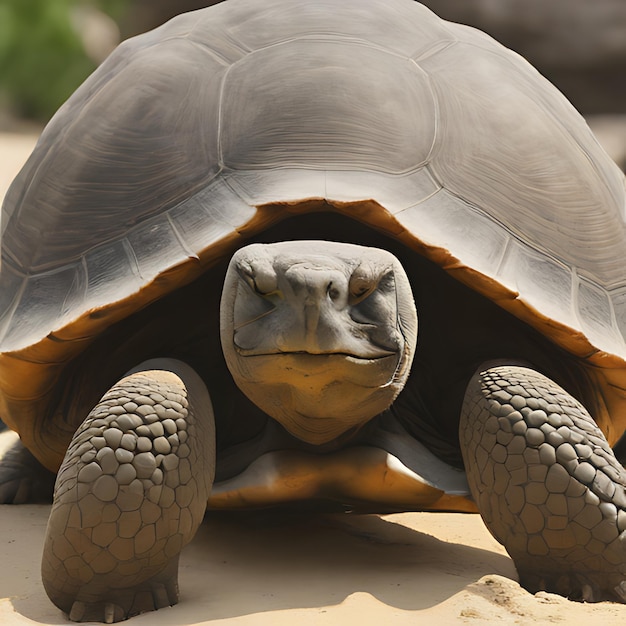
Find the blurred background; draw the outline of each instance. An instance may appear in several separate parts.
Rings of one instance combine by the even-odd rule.
[[[181,0],[0,0],[0,131],[11,131],[28,123],[43,124],[82,81],[121,40],[157,26],[176,14],[215,4],[217,1]],[[626,155],[626,25],[626,0],[422,0],[441,17],[479,27],[524,56],[556,85],[609,141]]]

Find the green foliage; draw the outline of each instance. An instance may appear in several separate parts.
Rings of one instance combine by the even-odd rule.
[[[72,8],[79,4],[78,0],[0,0],[0,104],[7,106],[20,116],[46,121],[96,66],[85,53],[82,42],[72,23]],[[121,11],[125,0],[103,0],[98,6],[115,11]]]
[[[123,18],[128,8],[129,0],[98,0],[95,4],[103,11],[109,15],[115,20],[119,20]]]

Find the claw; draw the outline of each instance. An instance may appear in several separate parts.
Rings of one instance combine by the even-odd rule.
[[[626,580],[624,580],[618,585],[614,588],[614,589],[616,593],[622,600],[622,601],[626,602]]]
[[[169,600],[169,604],[173,605],[177,604],[179,596],[178,580],[176,576],[166,581],[165,584]]]
[[[171,605],[171,603],[166,589],[164,585],[160,584],[155,584],[152,589],[152,593],[154,601],[155,608],[163,608]]]
[[[584,602],[588,602],[590,603],[594,602],[594,593],[592,587],[588,584],[583,584],[581,590],[582,594],[582,598]]]
[[[126,617],[122,608],[119,606],[112,603],[107,603],[104,608],[104,623],[111,624],[122,620]]]
[[[79,601],[75,601],[72,606],[71,610],[69,614],[69,619],[76,622],[81,621],[85,614],[86,606],[84,602]]]

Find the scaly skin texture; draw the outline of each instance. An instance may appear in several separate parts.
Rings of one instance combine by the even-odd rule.
[[[516,366],[498,366],[479,370],[467,388],[460,425],[460,435],[469,484],[484,521],[494,537],[504,545],[516,564],[522,585],[531,591],[545,590],[588,601],[609,600],[624,602],[626,597],[626,471],[615,458],[602,433],[583,406],[550,379],[528,368]]]
[[[0,458],[0,504],[50,503],[56,475],[42,467],[29,450],[23,446],[16,433],[9,431],[0,432],[0,450],[6,447],[6,451]]]
[[[139,613],[175,604],[178,600],[178,560],[180,551],[193,537],[203,518],[214,474],[215,454],[213,417],[207,389],[192,369],[179,361],[149,361],[109,390],[77,431],[58,474],[44,548],[42,575],[45,588],[52,601],[75,621],[119,621]],[[161,366],[174,371],[161,371]]]

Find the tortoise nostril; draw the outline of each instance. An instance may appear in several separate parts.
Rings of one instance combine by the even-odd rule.
[[[267,259],[260,258],[240,263],[239,272],[242,277],[250,286],[254,291],[261,295],[265,295],[270,294],[276,291],[278,285],[276,272]]]
[[[347,281],[343,273],[334,268],[321,263],[316,265],[312,262],[292,264],[284,273],[284,277],[289,285],[295,300],[301,299],[309,304],[315,303],[319,306],[325,301],[329,301],[336,305],[340,305],[347,297]]]
[[[340,298],[341,294],[340,290],[334,285],[332,281],[328,284],[327,289],[327,293],[330,299],[334,302],[335,302]]]
[[[258,292],[262,294],[269,294],[277,290],[277,283],[276,276],[274,272],[258,272],[255,276],[255,282]]]

